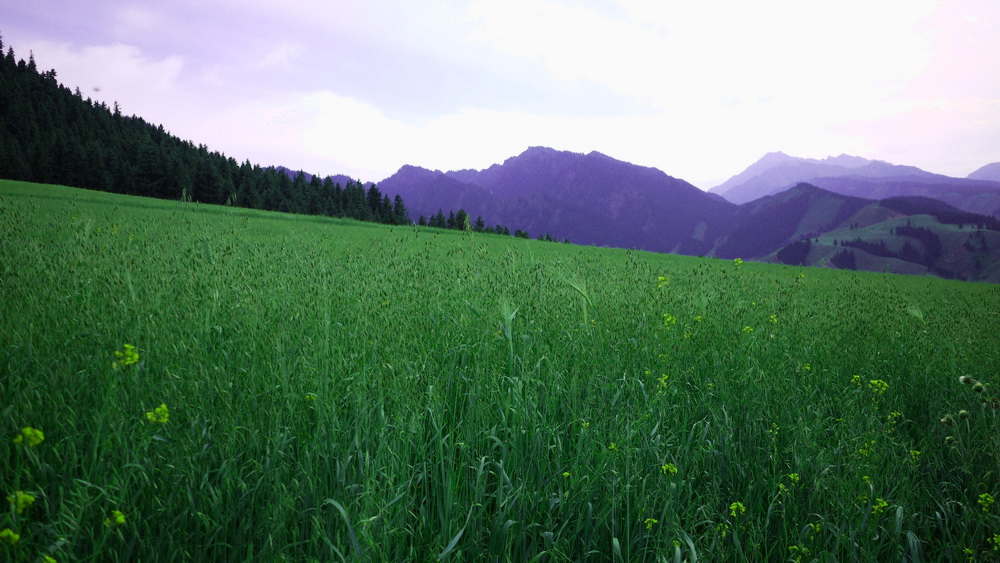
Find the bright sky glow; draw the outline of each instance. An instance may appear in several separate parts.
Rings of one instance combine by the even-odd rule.
[[[171,133],[244,161],[380,181],[406,163],[434,169],[484,168],[538,144],[578,152],[597,150],[616,158],[658,168],[707,190],[773,150],[814,158],[847,153],[962,177],[986,163],[1000,161],[1000,6],[996,0],[765,0],[757,3],[737,0],[429,0],[425,2],[362,0],[191,0],[68,2],[56,0],[4,0],[0,34],[22,59],[32,50],[40,70],[55,69],[61,83],[165,127]]]

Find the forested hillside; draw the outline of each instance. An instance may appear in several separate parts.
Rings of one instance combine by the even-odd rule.
[[[71,186],[127,194],[169,199],[178,199],[296,213],[335,216],[394,224],[411,223],[402,197],[391,200],[376,187],[350,181],[343,185],[331,179],[303,174],[290,175],[275,168],[245,163],[172,135],[161,126],[148,123],[139,117],[125,115],[117,102],[111,107],[84,97],[78,87],[72,91],[58,82],[55,70],[39,71],[33,57],[18,60],[12,47],[8,47],[0,65],[0,178]],[[5,48],[0,38],[0,54]]]

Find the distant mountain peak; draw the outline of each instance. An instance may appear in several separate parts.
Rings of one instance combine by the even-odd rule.
[[[1000,181],[1000,162],[995,162],[983,166],[967,176],[968,179],[979,180]]]
[[[822,163],[837,166],[849,168],[858,168],[869,164],[876,161],[874,161],[861,157],[844,154],[842,154],[835,157],[833,156],[829,156],[821,161]]]

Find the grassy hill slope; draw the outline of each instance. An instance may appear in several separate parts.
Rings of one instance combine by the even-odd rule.
[[[1000,524],[1000,413],[996,388],[999,350],[1000,287],[938,279],[671,256],[131,197],[0,180],[0,397],[0,485],[13,501],[0,518],[0,556],[13,561],[56,560],[584,560],[954,560],[995,555]],[[958,382],[961,375],[983,381],[983,387]]]

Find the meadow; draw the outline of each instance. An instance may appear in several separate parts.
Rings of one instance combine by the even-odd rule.
[[[0,488],[8,501],[0,515],[0,559],[15,561],[997,561],[1000,555],[1000,287],[931,278],[780,266],[587,247],[424,228],[395,227],[0,181]]]

